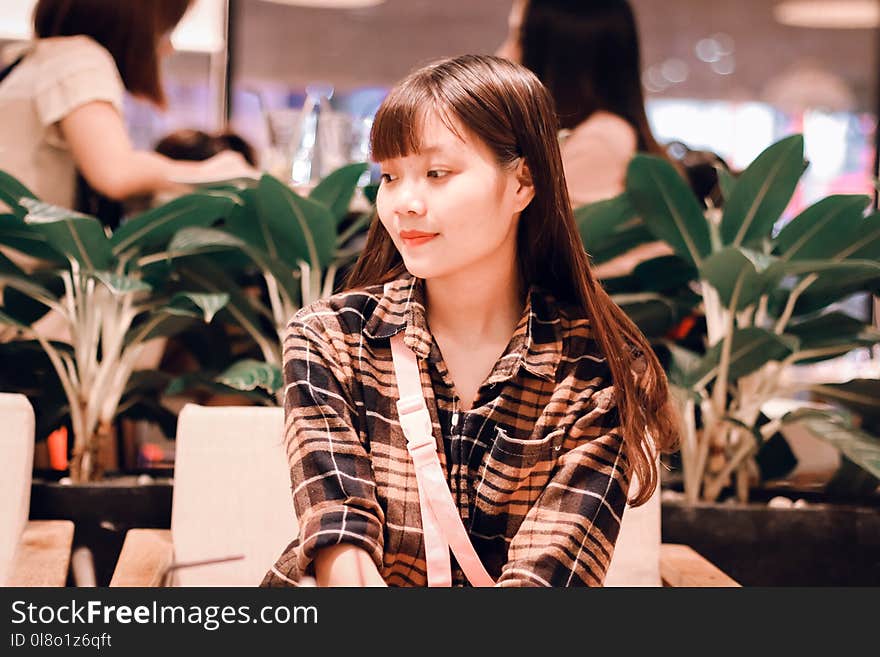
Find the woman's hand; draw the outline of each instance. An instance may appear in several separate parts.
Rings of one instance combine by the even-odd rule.
[[[225,150],[204,161],[192,164],[193,170],[191,178],[188,182],[211,181],[245,177],[250,178],[258,178],[261,173],[249,164],[241,154],[235,151]]]
[[[259,172],[249,165],[241,154],[231,151],[224,151],[207,160],[199,162],[174,160],[153,152],[137,150],[133,148],[121,116],[109,102],[94,101],[78,107],[60,121],[60,128],[68,144],[77,167],[93,189],[107,197],[119,200],[142,194],[154,194],[161,191],[180,192],[186,189],[181,185],[242,177],[259,177]]]

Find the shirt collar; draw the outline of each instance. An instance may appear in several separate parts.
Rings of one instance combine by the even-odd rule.
[[[530,289],[523,313],[503,355],[496,363],[486,382],[492,384],[512,378],[521,366],[534,375],[547,380],[554,380],[562,351],[561,320],[556,300],[541,288],[533,285]],[[404,342],[419,358],[440,361],[440,354],[427,323],[425,304],[424,280],[408,275],[391,283],[387,292],[381,287],[378,303],[363,330],[368,339],[384,340],[404,330]]]

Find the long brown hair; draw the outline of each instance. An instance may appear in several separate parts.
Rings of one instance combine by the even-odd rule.
[[[624,118],[636,130],[638,150],[666,157],[664,149],[658,144],[651,131],[645,110],[641,79],[639,38],[635,16],[627,0],[526,0],[519,37],[522,64],[534,72],[549,90],[556,104],[561,127],[571,129],[584,121],[596,111],[603,110]]]
[[[193,0],[38,0],[33,15],[35,35],[40,38],[84,35],[93,39],[109,51],[115,61],[125,87],[131,93],[145,98],[162,109],[167,105],[161,82],[158,49],[159,39],[178,24]]]
[[[520,216],[517,239],[517,257],[521,278],[526,287],[536,284],[553,293],[559,300],[577,306],[590,320],[594,335],[609,364],[617,394],[617,405],[630,466],[640,481],[639,493],[630,501],[634,506],[646,502],[660,481],[655,460],[657,451],[671,451],[677,443],[677,424],[669,401],[666,375],[644,336],[594,279],[574,218],[566,187],[557,138],[557,126],[552,98],[536,76],[524,67],[498,57],[469,55],[438,61],[412,73],[390,92],[376,114],[371,135],[372,156],[377,162],[419,151],[420,130],[427,113],[435,113],[451,127],[457,124],[478,137],[494,152],[498,166],[509,167],[521,156],[529,167],[536,195]],[[390,237],[378,219],[373,220],[364,250],[346,282],[349,289],[387,282],[401,276],[406,268]]]

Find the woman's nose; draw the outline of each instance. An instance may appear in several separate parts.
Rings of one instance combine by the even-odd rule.
[[[395,211],[399,214],[402,215],[421,216],[425,213],[426,207],[424,199],[415,186],[411,186],[401,192],[397,200]]]

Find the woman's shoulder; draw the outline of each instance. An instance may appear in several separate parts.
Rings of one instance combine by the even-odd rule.
[[[33,47],[34,56],[44,62],[55,62],[66,61],[70,58],[76,58],[87,63],[98,62],[115,66],[115,62],[110,52],[102,45],[90,37],[85,35],[43,38],[35,40]]]
[[[597,141],[601,141],[605,146],[617,152],[628,155],[634,154],[637,150],[638,136],[633,126],[621,116],[605,111],[597,111],[571,131],[565,142],[568,148],[575,148],[580,144],[585,144]]]
[[[71,84],[70,80],[80,80],[83,75],[88,75],[92,83],[100,87],[110,81],[121,90],[124,86],[115,61],[110,52],[95,40],[85,35],[64,37],[54,37],[36,40],[31,51],[32,64],[36,67],[41,87],[46,87],[56,81]]]
[[[306,330],[313,335],[316,334],[328,338],[334,335],[340,337],[362,334],[383,297],[383,286],[377,285],[358,289],[345,291],[322,298],[303,307],[292,317],[288,324],[288,331],[301,332]]]

